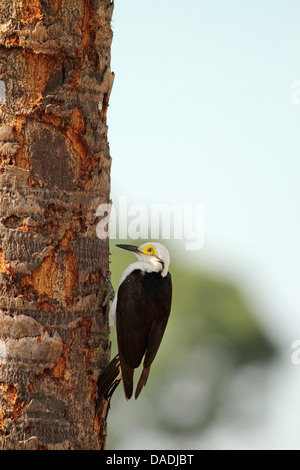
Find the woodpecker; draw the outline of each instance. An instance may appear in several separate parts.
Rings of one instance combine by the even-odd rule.
[[[118,289],[110,308],[109,317],[110,324],[115,326],[117,335],[118,353],[100,375],[97,382],[98,388],[98,404],[104,396],[108,400],[122,379],[126,400],[131,399],[133,392],[133,382],[134,370],[143,362],[143,369],[136,388],[135,397],[137,399],[142,389],[146,385],[152,363],[156,355],[164,334],[171,308],[172,292],[172,280],[169,271],[170,257],[167,248],[156,242],[148,242],[138,247],[131,245],[117,244],[121,248],[132,252],[137,256],[138,261],[128,266],[122,275]]]

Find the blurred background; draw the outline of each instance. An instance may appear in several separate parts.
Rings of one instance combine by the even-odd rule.
[[[112,70],[116,73],[108,114],[109,136],[112,160],[112,201],[117,205],[120,196],[126,196],[129,203],[152,204],[204,204],[204,244],[200,251],[187,251],[183,240],[160,240],[170,250],[174,293],[172,311],[164,339],[150,374],[149,382],[137,401],[126,402],[121,385],[112,398],[108,421],[107,449],[300,449],[300,366],[292,363],[292,343],[300,337],[299,292],[300,244],[299,204],[300,102],[297,97],[300,74],[300,0],[252,0],[191,0],[187,2],[176,0],[116,1],[113,18]],[[125,266],[135,261],[134,256],[115,247],[117,240],[110,239],[112,282],[116,290]],[[116,336],[112,330],[112,354],[116,353]],[[127,240],[138,245],[145,240]]]

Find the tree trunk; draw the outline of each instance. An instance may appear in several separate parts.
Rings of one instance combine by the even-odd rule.
[[[0,311],[0,449],[102,449],[105,445],[107,402],[103,403],[95,417],[96,382],[99,371],[110,359],[108,315],[102,304],[107,292],[107,284],[102,274],[109,275],[108,240],[97,239],[95,211],[99,204],[109,202],[110,184],[110,159],[107,138],[106,112],[113,79],[110,69],[111,21],[113,2],[105,0],[0,0]]]

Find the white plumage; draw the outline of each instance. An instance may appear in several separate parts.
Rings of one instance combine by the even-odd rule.
[[[137,269],[141,270],[143,272],[161,272],[162,277],[165,277],[167,275],[170,263],[170,256],[167,248],[163,245],[157,242],[152,242],[150,247],[154,247],[156,252],[154,255],[145,254],[142,250],[150,246],[148,242],[138,247],[138,251],[134,252],[137,257],[138,257],[139,261],[131,264],[125,269],[122,275],[120,280],[119,287],[130,273]],[[109,326],[116,326],[116,314],[117,298],[118,292],[116,294],[110,308],[109,315]]]

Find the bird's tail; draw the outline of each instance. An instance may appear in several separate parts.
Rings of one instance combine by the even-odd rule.
[[[110,362],[101,373],[97,381],[98,397],[97,395],[96,410],[97,410],[99,406],[102,399],[110,400],[110,399],[120,382],[122,378],[120,360],[118,353]]]

